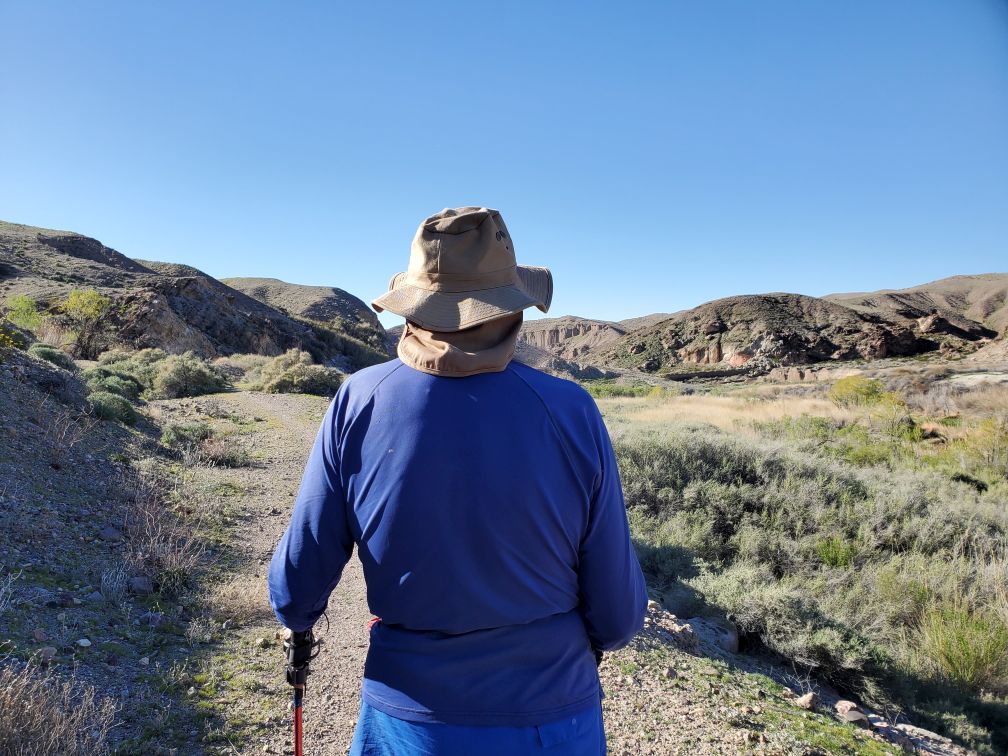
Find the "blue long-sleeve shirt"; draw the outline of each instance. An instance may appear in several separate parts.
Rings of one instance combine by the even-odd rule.
[[[592,648],[607,650],[625,645],[642,625],[648,595],[632,543],[612,445],[593,399],[579,386],[512,361],[504,371],[459,378],[432,376],[393,360],[351,375],[339,390],[324,419],[308,461],[289,526],[272,559],[268,578],[272,607],[282,623],[295,630],[307,630],[319,619],[356,543],[363,567],[370,611],[383,619],[372,630],[361,695],[371,706],[401,719],[476,725],[531,725],[554,720],[590,706],[601,694]]]

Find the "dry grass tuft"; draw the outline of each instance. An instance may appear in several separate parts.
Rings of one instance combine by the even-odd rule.
[[[113,701],[99,697],[92,686],[74,679],[61,679],[51,672],[41,670],[30,664],[11,661],[0,662],[0,753],[24,756],[99,756],[109,752],[108,735],[116,723],[117,708]]]
[[[271,616],[267,587],[263,579],[246,575],[239,575],[227,582],[219,584],[210,590],[203,601],[214,617],[224,621],[230,620],[240,625],[246,624]]]
[[[133,472],[126,477],[123,489],[129,492],[130,502],[125,524],[129,561],[159,584],[162,592],[170,594],[177,593],[188,584],[202,557],[203,547],[200,541],[197,524],[185,521],[181,515],[174,512],[168,506],[167,481],[150,474]]]

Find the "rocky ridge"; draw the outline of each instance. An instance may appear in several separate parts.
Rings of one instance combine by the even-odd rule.
[[[192,351],[206,358],[239,353],[277,354],[294,346],[308,350],[319,362],[344,361],[349,353],[352,368],[384,359],[384,332],[373,313],[366,315],[358,308],[340,310],[348,315],[342,322],[329,321],[324,329],[309,321],[281,311],[190,266],[149,261],[133,260],[91,238],[73,233],[0,222],[0,299],[13,294],[25,294],[49,307],[61,300],[73,289],[93,288],[112,299],[106,322],[106,347],[118,346],[130,348],[159,347],[170,352]],[[331,295],[342,304],[354,298],[344,293]],[[324,297],[317,297],[317,307],[325,307]],[[358,344],[350,349],[350,339]]]

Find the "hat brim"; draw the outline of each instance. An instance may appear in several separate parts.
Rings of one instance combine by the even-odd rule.
[[[517,266],[518,283],[484,289],[459,292],[449,292],[427,289],[407,283],[405,273],[399,273],[391,279],[389,291],[371,302],[377,312],[386,310],[399,315],[429,330],[450,332],[461,330],[508,315],[517,313],[534,306],[545,313],[549,309],[553,291],[552,273],[546,268],[530,266]]]

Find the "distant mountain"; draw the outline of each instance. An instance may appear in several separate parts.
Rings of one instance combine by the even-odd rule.
[[[63,299],[72,289],[93,288],[112,298],[114,305],[106,316],[106,346],[159,347],[171,352],[193,351],[207,357],[238,353],[276,354],[294,346],[308,350],[318,360],[352,369],[384,359],[384,334],[376,320],[354,321],[342,330],[338,324],[322,325],[296,318],[227,285],[188,265],[133,260],[87,236],[0,221],[0,302],[12,294],[27,294],[47,307]],[[374,338],[358,339],[360,332],[370,333]]]
[[[888,356],[915,354],[935,347],[922,342],[908,327],[884,321],[825,300],[802,295],[782,293],[730,297],[709,302],[628,334],[602,352],[591,356],[592,360],[607,365],[637,368],[646,372],[726,368],[769,369],[774,366],[833,360],[872,359]]]
[[[728,297],[669,315],[657,314],[616,322],[569,317],[530,321],[523,330],[522,338],[528,344],[555,357],[605,369],[630,369],[667,374],[714,373],[728,371],[762,373],[779,366],[912,355],[938,350],[948,355],[961,355],[983,348],[980,354],[1000,355],[1004,350],[1000,343],[985,347],[989,340],[1008,331],[1008,273],[955,277],[903,290],[832,295],[822,298],[786,293]]]

